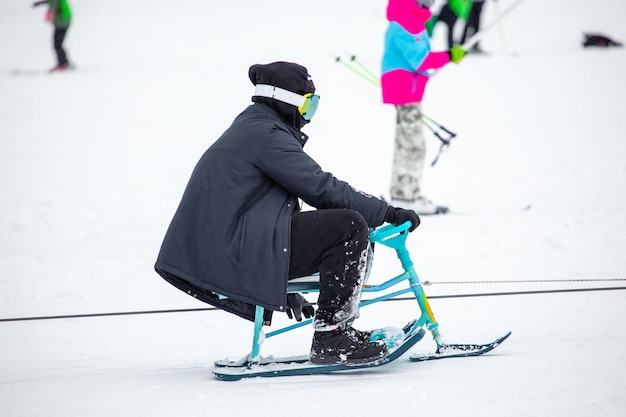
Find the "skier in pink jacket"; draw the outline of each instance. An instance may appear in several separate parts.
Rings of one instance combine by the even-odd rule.
[[[383,103],[396,105],[397,120],[392,177],[390,189],[391,204],[411,209],[421,214],[433,214],[446,213],[449,208],[436,205],[421,194],[420,183],[426,154],[421,105],[425,88],[429,78],[428,70],[441,68],[450,62],[459,63],[466,52],[457,46],[447,51],[434,52],[430,51],[430,41],[425,25],[432,15],[429,9],[435,0],[390,0],[387,9],[388,28],[386,32],[381,79]]]

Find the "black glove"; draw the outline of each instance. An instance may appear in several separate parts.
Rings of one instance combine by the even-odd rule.
[[[315,313],[315,310],[312,304],[307,301],[303,296],[297,293],[289,293],[287,296],[287,305],[286,312],[290,320],[291,319],[295,318],[298,322],[302,321],[302,315],[304,315],[306,319],[313,317]]]
[[[409,219],[413,225],[409,228],[409,232],[411,232],[420,225],[420,219],[418,215],[415,211],[389,206],[385,217],[385,221],[395,226],[401,225]]]

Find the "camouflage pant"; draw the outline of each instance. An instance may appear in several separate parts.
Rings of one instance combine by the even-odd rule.
[[[421,109],[421,103],[413,103],[408,105],[396,106],[397,118],[395,144],[390,192],[391,198],[411,201],[420,196],[420,182],[423,170],[426,150]]]

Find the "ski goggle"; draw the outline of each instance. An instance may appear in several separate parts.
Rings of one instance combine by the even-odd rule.
[[[304,103],[298,107],[299,112],[305,120],[310,121],[314,115],[317,109],[319,102],[320,96],[312,93],[308,93],[303,96],[305,99]]]
[[[304,95],[300,95],[290,91],[274,86],[262,84],[257,84],[255,91],[254,96],[266,97],[275,99],[297,107],[299,112],[305,120],[310,121],[316,112],[319,102],[320,96],[312,93],[308,93]]]

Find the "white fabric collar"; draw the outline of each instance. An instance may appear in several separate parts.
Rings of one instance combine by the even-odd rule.
[[[278,87],[269,85],[261,84],[257,84],[255,91],[254,96],[258,96],[272,98],[292,105],[297,107],[301,107],[306,100],[304,96],[295,93]]]

